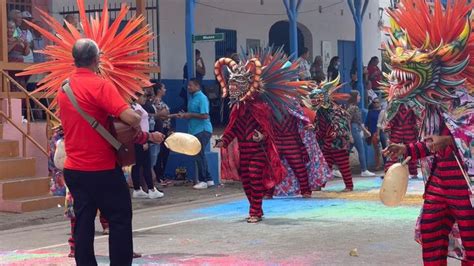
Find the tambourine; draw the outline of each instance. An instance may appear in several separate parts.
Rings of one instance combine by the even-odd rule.
[[[411,159],[411,157],[407,157],[402,163],[396,163],[391,166],[387,171],[384,178],[379,194],[381,200],[383,204],[389,207],[394,207],[399,205],[404,198],[407,191],[409,175],[409,172],[407,164]]]
[[[165,139],[164,144],[170,150],[178,153],[187,155],[192,156],[197,155],[201,150],[201,144],[197,138],[193,135],[179,132],[175,132],[170,135]]]

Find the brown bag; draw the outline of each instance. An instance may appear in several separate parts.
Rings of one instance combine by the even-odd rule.
[[[68,81],[63,84],[63,89],[66,93],[69,99],[78,112],[97,132],[115,148],[117,152],[118,162],[119,166],[127,166],[135,163],[135,154],[134,141],[140,131],[140,128],[135,128],[129,125],[117,118],[113,118],[111,125],[111,133],[106,129],[96,120],[81,109],[78,104],[72,91]]]
[[[117,152],[118,161],[119,165],[123,166],[127,166],[135,164],[136,160],[135,155],[135,140],[140,131],[139,128],[133,127],[125,123],[119,119],[113,119],[112,124],[111,130],[111,134],[116,138],[116,140],[122,144],[120,149]]]

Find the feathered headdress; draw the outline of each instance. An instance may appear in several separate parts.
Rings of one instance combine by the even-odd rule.
[[[223,91],[222,97],[229,97],[231,104],[242,102],[251,101],[258,97],[269,105],[278,119],[282,116],[281,112],[288,108],[299,106],[299,96],[307,94],[307,89],[313,81],[298,81],[300,69],[299,68],[300,61],[290,62],[288,58],[281,48],[275,50],[272,46],[260,49],[249,51],[248,56],[242,56],[239,63],[230,58],[222,58],[215,62],[215,74]],[[228,75],[228,85],[223,70],[224,65],[227,67]]]
[[[90,18],[86,16],[84,0],[77,0],[81,24],[84,31],[82,35],[74,26],[65,21],[66,28],[47,13],[39,9],[38,10],[43,20],[52,27],[52,31],[42,28],[31,22],[24,21],[30,26],[36,30],[53,43],[41,51],[36,51],[45,54],[50,60],[46,62],[32,65],[19,75],[47,74],[40,82],[35,92],[44,91],[49,95],[56,93],[64,80],[68,79],[70,75],[75,69],[72,53],[73,44],[80,38],[88,38],[94,40],[98,45],[101,53],[100,58],[99,75],[113,82],[124,99],[129,100],[137,91],[141,91],[143,87],[151,86],[148,73],[150,66],[149,60],[154,53],[147,52],[148,43],[153,37],[149,26],[141,26],[144,21],[144,16],[133,16],[119,33],[119,27],[129,10],[127,5],[123,4],[113,23],[109,24],[108,0],[104,0],[104,8],[100,17]]]
[[[339,90],[342,86],[342,84],[339,85],[340,77],[339,75],[335,80],[322,82],[322,83],[318,85],[314,85],[310,88],[311,90],[303,100],[304,105],[307,107],[317,111],[318,109],[322,108],[327,109],[331,107],[336,101],[347,101],[350,97],[350,95],[346,93],[339,93],[335,91]]]

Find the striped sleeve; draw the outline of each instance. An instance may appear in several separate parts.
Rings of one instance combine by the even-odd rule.
[[[149,138],[149,134],[148,132],[140,131],[135,138],[134,143],[137,144],[143,144],[147,143],[147,142]]]
[[[406,156],[411,156],[412,160],[416,160],[421,159],[428,156],[432,155],[431,153],[427,147],[425,142],[414,142],[416,143],[411,143],[406,145],[407,149],[406,154]]]

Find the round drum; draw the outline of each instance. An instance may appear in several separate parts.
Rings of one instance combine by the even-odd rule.
[[[193,135],[179,132],[176,132],[167,137],[164,143],[167,148],[175,152],[191,156],[197,155],[201,150],[201,144],[197,138]]]
[[[391,166],[387,171],[384,178],[380,191],[379,195],[381,200],[383,204],[390,207],[394,207],[399,205],[403,199],[407,191],[409,172],[406,163],[409,159],[408,158],[402,163],[396,163]]]

